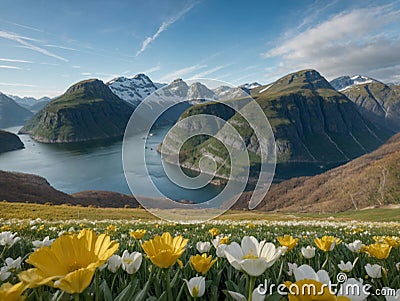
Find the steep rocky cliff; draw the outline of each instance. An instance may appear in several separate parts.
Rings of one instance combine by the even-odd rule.
[[[49,143],[57,143],[87,141],[123,136],[126,125],[133,111],[132,107],[112,93],[110,89],[102,82],[96,79],[93,79],[80,82],[72,86],[60,97],[52,101],[48,104],[31,119],[19,132],[29,134],[37,141]]]

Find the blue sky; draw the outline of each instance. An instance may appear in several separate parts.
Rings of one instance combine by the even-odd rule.
[[[168,82],[178,77],[187,78],[199,77],[219,79],[236,85],[255,81],[266,84],[290,72],[306,68],[315,68],[329,79],[342,75],[365,74],[384,81],[400,81],[400,1],[394,1],[238,1],[206,0],[191,1],[175,0],[118,1],[36,0],[2,0],[0,15],[0,91],[7,94],[40,97],[46,95],[53,97],[62,93],[72,84],[85,78],[99,78],[106,82],[116,76],[130,76],[144,72],[154,81]]]

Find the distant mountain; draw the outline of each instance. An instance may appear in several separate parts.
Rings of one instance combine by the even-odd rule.
[[[292,163],[305,162],[325,164],[330,163],[343,163],[373,150],[379,146],[390,136],[389,132],[379,129],[362,117],[353,103],[342,94],[338,92],[315,70],[303,70],[288,75],[267,86],[262,86],[252,89],[252,96],[259,104],[268,118],[275,136],[278,158],[278,163]],[[251,158],[251,165],[256,169],[259,158],[259,143],[251,127],[243,120],[239,114],[223,104],[213,102],[193,106],[183,113],[182,118],[199,114],[213,114],[226,120],[242,134]],[[200,137],[187,144],[187,147],[180,158],[181,165],[187,168],[198,170],[198,160],[208,154],[218,162],[224,162],[224,167],[219,169],[219,176],[223,178],[227,176],[230,169],[229,165],[226,161],[228,154],[213,138],[205,137]],[[187,127],[200,129],[208,126],[204,124],[191,124],[196,121],[190,121]]]
[[[263,200],[256,209],[268,211],[303,212],[338,212],[350,210],[359,210],[370,207],[379,207],[394,204],[400,205],[400,134],[397,134],[376,150],[353,160],[346,164],[316,176],[295,178],[273,185]],[[232,209],[242,209],[247,208],[251,193],[244,193]]]
[[[126,125],[134,109],[133,107],[122,100],[111,91],[108,86],[101,81],[96,79],[90,79],[78,83],[72,86],[61,96],[55,99],[49,103],[30,120],[20,131],[20,133],[29,134],[37,141],[49,143],[60,143],[86,141],[111,138],[114,137],[122,137],[124,133]]]
[[[377,81],[360,84],[345,89],[340,91],[356,104],[363,116],[378,126],[388,128],[393,131],[396,132],[400,131],[400,86],[394,85],[390,86]]]
[[[219,100],[226,100],[235,99],[248,96],[249,93],[243,90],[242,88],[238,87],[234,87],[224,86],[225,85],[213,89],[213,91],[217,96]]]
[[[346,75],[347,76],[343,76],[333,79],[335,80],[329,81],[332,86],[332,87],[339,91],[343,90],[356,85],[364,84],[369,83],[378,82],[378,81],[372,78],[365,76],[359,75],[355,75],[351,77]]]
[[[21,97],[13,95],[6,95],[9,97],[19,104],[21,106],[31,111],[35,112],[36,109],[40,107],[41,110],[41,108],[40,106],[44,107],[45,104],[51,101],[51,98],[47,97],[43,97],[38,99],[33,97]],[[31,109],[34,108],[34,110]]]
[[[9,127],[22,125],[33,115],[31,112],[17,104],[14,100],[5,95],[0,92],[0,128],[5,128]]]
[[[161,84],[153,83],[149,77],[144,74],[136,74],[133,78],[119,77],[107,82],[107,84],[113,93],[123,100],[137,107],[143,99],[164,85]]]
[[[6,131],[0,130],[0,153],[14,150],[23,149],[24,145],[17,135],[14,134]]]

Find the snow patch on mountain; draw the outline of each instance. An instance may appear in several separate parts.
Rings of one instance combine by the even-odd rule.
[[[352,76],[343,76],[336,78],[330,82],[331,86],[336,89],[336,90],[341,91],[345,90],[353,86],[358,85],[370,83],[374,82],[378,82],[378,81],[372,78],[366,76],[360,75],[356,75]]]

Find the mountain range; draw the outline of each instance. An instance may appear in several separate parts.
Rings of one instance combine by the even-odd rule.
[[[37,99],[33,97],[21,97],[13,95],[6,95],[15,101],[16,103],[34,113],[38,112],[41,109],[49,102],[52,100],[48,97],[44,97]]]
[[[252,89],[251,95],[261,107],[268,118],[273,130],[277,147],[277,159],[278,165],[284,163],[295,164],[301,162],[324,164],[331,163],[343,163],[374,150],[385,141],[392,133],[386,129],[379,128],[362,116],[354,103],[341,93],[337,91],[316,70],[303,70],[283,77],[270,85],[262,86]],[[219,103],[209,102],[193,106],[183,113],[182,118],[203,114],[213,114],[227,121],[241,134],[251,158],[251,167],[256,176],[260,159],[259,150],[259,142],[252,128],[239,114],[223,104]],[[217,162],[219,177],[228,178],[230,170],[230,162],[225,161],[229,157],[226,149],[213,137],[204,136],[196,138],[184,145],[180,163],[184,168],[198,170],[199,159],[205,156],[211,156]],[[205,128],[208,124],[201,124],[201,121],[191,121],[186,124],[186,128]],[[232,148],[237,147],[234,142]]]

